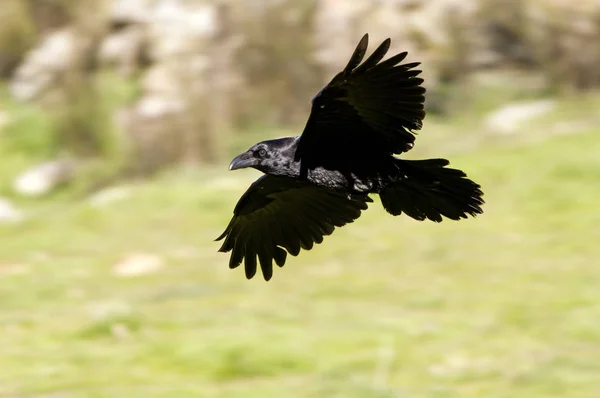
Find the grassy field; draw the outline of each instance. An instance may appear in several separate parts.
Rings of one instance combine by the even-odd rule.
[[[431,133],[423,133],[421,155],[448,156],[485,188],[485,215],[466,221],[434,224],[387,216],[377,200],[357,222],[338,230],[321,245],[292,259],[267,283],[259,278],[247,282],[241,270],[227,269],[228,256],[215,252],[220,245],[213,241],[227,224],[236,200],[258,173],[211,170],[196,174],[174,173],[130,188],[128,197],[99,207],[65,198],[20,202],[31,218],[20,225],[0,227],[0,397],[321,397],[592,398],[600,397],[600,130],[591,130],[528,143],[510,144],[512,139],[491,143],[480,137],[461,149],[433,145],[438,137],[433,120]],[[127,278],[115,274],[113,265],[134,251],[161,256],[165,265],[153,273]]]

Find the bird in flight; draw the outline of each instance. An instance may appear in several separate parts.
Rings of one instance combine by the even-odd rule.
[[[241,197],[234,209],[232,218],[218,241],[224,239],[219,252],[231,252],[229,267],[233,269],[244,263],[246,278],[253,279],[260,265],[264,279],[269,281],[273,274],[273,263],[282,268],[288,255],[297,256],[301,249],[309,250],[337,228],[355,221],[373,200],[367,195],[379,194],[383,208],[393,216],[404,214],[414,219],[440,222],[445,218],[457,220],[482,213],[483,195],[479,185],[467,178],[463,171],[447,167],[450,161],[443,159],[407,160],[395,157],[413,148],[416,131],[421,129],[425,115],[423,78],[416,77],[422,72],[415,69],[420,63],[402,63],[408,53],[403,52],[383,60],[390,47],[391,40],[387,39],[363,62],[368,46],[368,34],[364,34],[346,66],[313,98],[311,112],[301,136],[269,140],[258,143],[232,160],[229,171],[251,167],[264,173]]]

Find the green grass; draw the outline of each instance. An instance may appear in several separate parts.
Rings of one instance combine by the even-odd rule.
[[[228,256],[215,252],[220,245],[213,241],[229,220],[234,203],[258,172],[209,170],[196,174],[169,174],[132,188],[129,198],[100,207],[64,198],[23,204],[31,218],[18,226],[0,226],[0,397],[318,397],[597,398],[600,394],[600,141],[597,130],[577,135],[559,136],[531,145],[478,145],[476,150],[451,151],[452,162],[482,184],[487,202],[484,215],[467,221],[435,224],[388,216],[377,202],[353,224],[338,230],[314,249],[288,261],[267,284],[259,278],[246,282],[242,269],[228,270]],[[161,255],[166,264],[155,273],[129,278],[114,276],[112,266],[132,251]],[[430,135],[423,133],[421,151],[431,155],[428,144],[437,138],[435,127]],[[448,154],[438,146],[436,156]]]

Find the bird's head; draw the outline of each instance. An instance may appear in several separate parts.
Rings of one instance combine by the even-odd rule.
[[[229,170],[234,170],[251,167],[268,174],[277,175],[288,175],[292,172],[294,155],[297,143],[297,137],[286,137],[286,138],[264,141],[254,145],[247,151],[235,157],[231,162],[229,166]]]

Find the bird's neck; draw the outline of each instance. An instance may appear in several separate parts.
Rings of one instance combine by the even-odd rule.
[[[283,176],[293,178],[299,178],[300,176],[301,162],[295,160],[295,156],[299,137],[287,137],[268,141],[270,147],[276,148],[276,155],[264,162],[257,168],[261,171],[267,174],[277,176]]]
[[[301,165],[300,161],[294,161],[292,156],[292,159],[287,159],[283,162],[275,170],[270,173],[293,178],[299,178],[301,173]]]

